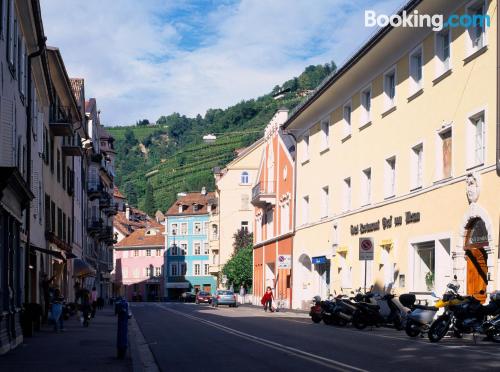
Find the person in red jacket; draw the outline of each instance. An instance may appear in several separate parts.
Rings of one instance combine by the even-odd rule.
[[[274,298],[271,287],[267,287],[266,292],[263,296],[261,300],[261,304],[264,306],[264,310],[267,312],[268,307],[271,312],[273,312],[272,303],[272,302]]]

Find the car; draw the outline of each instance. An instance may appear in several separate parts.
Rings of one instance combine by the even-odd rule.
[[[210,292],[202,291],[201,291],[197,293],[195,302],[197,303],[195,304],[206,303],[210,304],[211,302],[212,297]]]
[[[215,294],[212,298],[212,303],[211,303],[213,307],[217,307],[220,305],[229,305],[229,307],[237,307],[237,304],[236,297],[233,291],[227,290],[217,290]]]
[[[196,296],[194,293],[190,292],[183,292],[180,297],[180,301],[185,302],[195,302]]]

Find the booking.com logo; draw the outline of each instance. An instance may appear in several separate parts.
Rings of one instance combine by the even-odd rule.
[[[404,11],[400,14],[389,15],[383,14],[378,14],[373,10],[365,10],[365,27],[375,27],[373,26],[383,27],[390,25],[393,27],[429,27],[436,31],[440,31],[448,27],[452,28],[463,27],[465,28],[490,26],[490,16],[483,14],[466,14],[460,15],[456,14],[452,14],[445,20],[444,15],[438,14],[431,15],[427,14],[420,14],[417,9],[410,13]]]

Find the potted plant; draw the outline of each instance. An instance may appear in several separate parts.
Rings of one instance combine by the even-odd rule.
[[[426,287],[427,285],[427,290],[430,291],[434,288],[434,273],[433,273],[429,271],[426,275],[425,277]]]

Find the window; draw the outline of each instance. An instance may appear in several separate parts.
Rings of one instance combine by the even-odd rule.
[[[180,226],[180,235],[187,235],[188,233],[188,224],[186,223],[181,223]]]
[[[423,184],[423,144],[418,144],[412,148],[411,155],[412,166],[411,173],[412,171],[411,188],[414,189],[421,188]]]
[[[486,45],[485,31],[486,23],[485,19],[482,16],[486,14],[485,4],[484,0],[480,0],[473,3],[466,8],[466,13],[471,16],[472,16],[471,21],[472,20],[471,24],[468,28],[467,32],[468,36],[467,45],[467,50],[469,56]]]
[[[329,188],[330,187],[326,186],[321,189],[321,218],[329,217],[328,216],[328,212],[329,213],[328,209],[329,199]]]
[[[210,269],[209,271],[210,265],[208,264],[204,264],[204,275],[209,275]]]
[[[452,167],[453,163],[452,152],[452,128],[447,128],[439,133],[438,138],[438,154],[437,179],[446,179],[452,177]]]
[[[209,227],[209,222],[207,221],[203,223],[203,234],[208,234],[208,229],[209,231],[208,225]]]
[[[199,276],[200,274],[200,264],[194,264],[194,274],[195,276]]]
[[[184,256],[188,254],[187,253],[188,248],[187,243],[181,243],[180,245],[179,254]]]
[[[273,209],[268,209],[266,212],[266,234],[267,234],[266,238],[268,239],[274,237],[273,214]]]
[[[208,242],[204,242],[203,245],[203,255],[208,255],[209,253],[209,246]]]
[[[212,224],[212,240],[217,240],[218,238],[218,228],[217,224]]]
[[[180,275],[186,275],[187,271],[187,264],[185,263],[181,263],[180,266]]]
[[[343,205],[344,207],[344,211],[349,211],[351,208],[351,177],[344,179],[344,201]]]
[[[178,249],[177,245],[173,244],[171,247],[170,251],[170,255],[173,256],[177,256],[178,254]]]
[[[410,96],[416,93],[422,88],[423,70],[423,55],[422,48],[423,47],[419,46],[410,54],[409,59],[410,86]]]
[[[321,140],[322,142],[321,147],[321,151],[328,149],[329,145],[329,131],[330,123],[328,117],[327,119],[323,119],[321,122]]]
[[[134,250],[134,257],[140,256],[139,255],[139,251],[138,250]]]
[[[63,238],[63,230],[62,232],[63,225],[62,210],[59,208],[57,208],[57,235],[59,238]]]
[[[177,263],[171,263],[170,266],[170,276],[177,276],[178,274],[178,268]]]
[[[202,226],[201,222],[195,222],[194,225],[194,234],[201,234],[202,232]]]
[[[302,140],[303,146],[303,153],[302,162],[305,162],[309,160],[309,134],[305,134],[303,137],[303,142]]]
[[[468,155],[468,168],[475,167],[484,164],[485,160],[485,131],[484,112],[480,113],[469,118],[469,125],[468,132],[469,130],[468,141]]]
[[[371,168],[366,168],[368,169],[363,170],[362,174],[363,186],[364,184],[363,191],[362,199],[363,201],[363,205],[367,205],[371,203],[371,183],[372,179]]]
[[[194,203],[193,206],[193,211],[195,212],[199,210],[200,209],[199,206],[200,208],[199,204]]]
[[[145,270],[145,275],[146,277],[150,277],[152,276],[152,272],[151,267],[146,267]]]
[[[170,226],[170,230],[172,235],[176,235],[178,232],[178,224],[176,223],[172,223]]]
[[[249,228],[248,230],[248,221],[241,221],[240,225],[241,229],[242,230],[248,232]]]
[[[361,121],[360,126],[363,126],[367,124],[371,121],[371,87],[368,87],[363,90],[360,95],[361,107],[361,117],[360,115]]]
[[[414,268],[414,290],[419,291],[431,291],[434,289],[435,261],[435,244],[434,240],[429,242],[420,243],[414,245],[415,252],[414,261],[415,259]]]
[[[7,58],[10,65],[13,66],[14,64],[14,29],[16,25],[14,18],[14,0],[8,0],[7,21]]]
[[[241,174],[240,179],[240,183],[245,185],[250,183],[249,177],[249,173],[247,171],[243,171]]]
[[[303,224],[307,224],[309,221],[309,196],[304,196],[302,202],[302,222]]]
[[[451,35],[451,32],[449,28],[447,28],[437,33],[436,32],[435,41],[436,55],[437,59],[436,70],[436,76],[438,77],[449,70],[451,65],[450,64]]]
[[[241,210],[248,210],[250,209],[249,204],[249,195],[247,194],[242,194],[241,197]]]
[[[387,198],[392,197],[395,195],[396,189],[396,157],[392,157],[388,159],[387,158],[385,163],[386,171],[386,181],[385,185],[386,189],[385,196]]]
[[[162,254],[162,250],[160,249],[156,249],[156,256],[161,256]]]
[[[151,251],[152,250],[148,249],[146,251],[146,256],[151,256]]]
[[[161,276],[161,267],[155,267],[155,276],[157,277]]]
[[[352,127],[351,125],[351,121],[352,107],[350,102],[343,106],[343,133],[344,137],[350,136]]]
[[[196,255],[200,255],[201,253],[201,244],[199,242],[195,242],[193,246],[194,248],[194,253],[192,254]]]
[[[388,72],[384,76],[384,80],[383,84],[384,84],[385,105],[385,109],[388,110],[395,106],[396,102],[395,103],[396,87],[396,72],[395,67]]]

